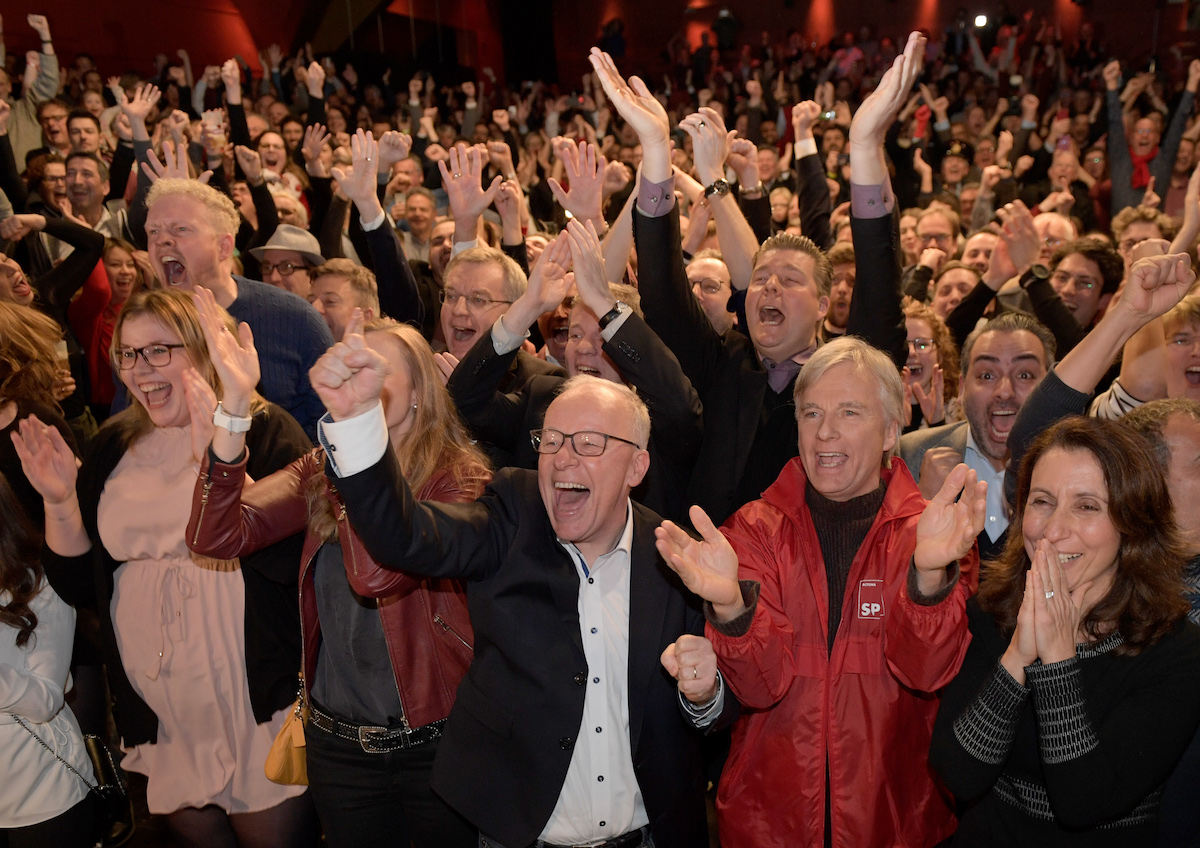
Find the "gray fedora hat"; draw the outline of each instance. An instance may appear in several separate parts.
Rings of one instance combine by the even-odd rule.
[[[320,252],[320,245],[318,239],[305,229],[292,225],[280,224],[265,245],[252,249],[248,252],[261,262],[266,252],[276,250],[294,251],[302,255],[306,262],[314,266],[322,265],[325,261]]]

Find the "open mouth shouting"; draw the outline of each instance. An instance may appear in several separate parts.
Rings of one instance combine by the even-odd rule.
[[[575,517],[586,503],[591,493],[590,489],[581,483],[561,481],[557,481],[553,484],[554,492],[554,507],[556,515],[561,519]]]
[[[173,287],[183,287],[188,281],[187,270],[181,258],[172,254],[166,254],[158,258],[163,271],[164,282]]]
[[[995,442],[1006,443],[1019,407],[1012,405],[990,407],[988,411],[987,420],[988,436]]]
[[[782,325],[785,319],[784,313],[776,307],[772,306],[762,306],[759,311],[759,319],[761,324],[765,326],[772,327]]]
[[[1192,365],[1187,368],[1184,373],[1185,379],[1190,387],[1195,388],[1200,387],[1200,365]]]
[[[848,455],[840,452],[818,452],[817,457],[818,465],[823,468],[835,468],[845,464],[848,459]]]
[[[169,402],[173,391],[172,383],[165,381],[155,381],[153,382],[139,383],[138,388],[144,394],[146,410],[155,410],[164,408]]]

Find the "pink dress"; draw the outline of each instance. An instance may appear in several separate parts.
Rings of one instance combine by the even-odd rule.
[[[268,781],[263,771],[267,753],[289,710],[283,708],[266,724],[255,723],[246,679],[244,624],[245,592],[239,562],[211,560],[191,554],[184,540],[197,472],[191,452],[190,427],[155,429],[131,446],[106,482],[98,507],[98,531],[105,548],[122,565],[115,571],[111,614],[122,664],[132,686],[159,718],[157,742],[126,749],[123,767],[147,775],[149,812],[163,815],[185,807],[215,805],[232,814],[263,811],[305,791],[304,786],[281,786]]]

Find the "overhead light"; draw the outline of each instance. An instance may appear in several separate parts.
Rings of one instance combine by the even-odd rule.
[[[986,27],[988,23],[988,17],[984,14],[979,14],[974,18],[974,23],[977,28],[982,28]]]

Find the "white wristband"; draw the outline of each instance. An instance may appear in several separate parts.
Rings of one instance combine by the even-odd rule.
[[[225,429],[231,433],[243,433],[247,432],[251,429],[252,421],[252,416],[232,416],[225,411],[219,402],[213,414],[213,424],[218,427]]]

